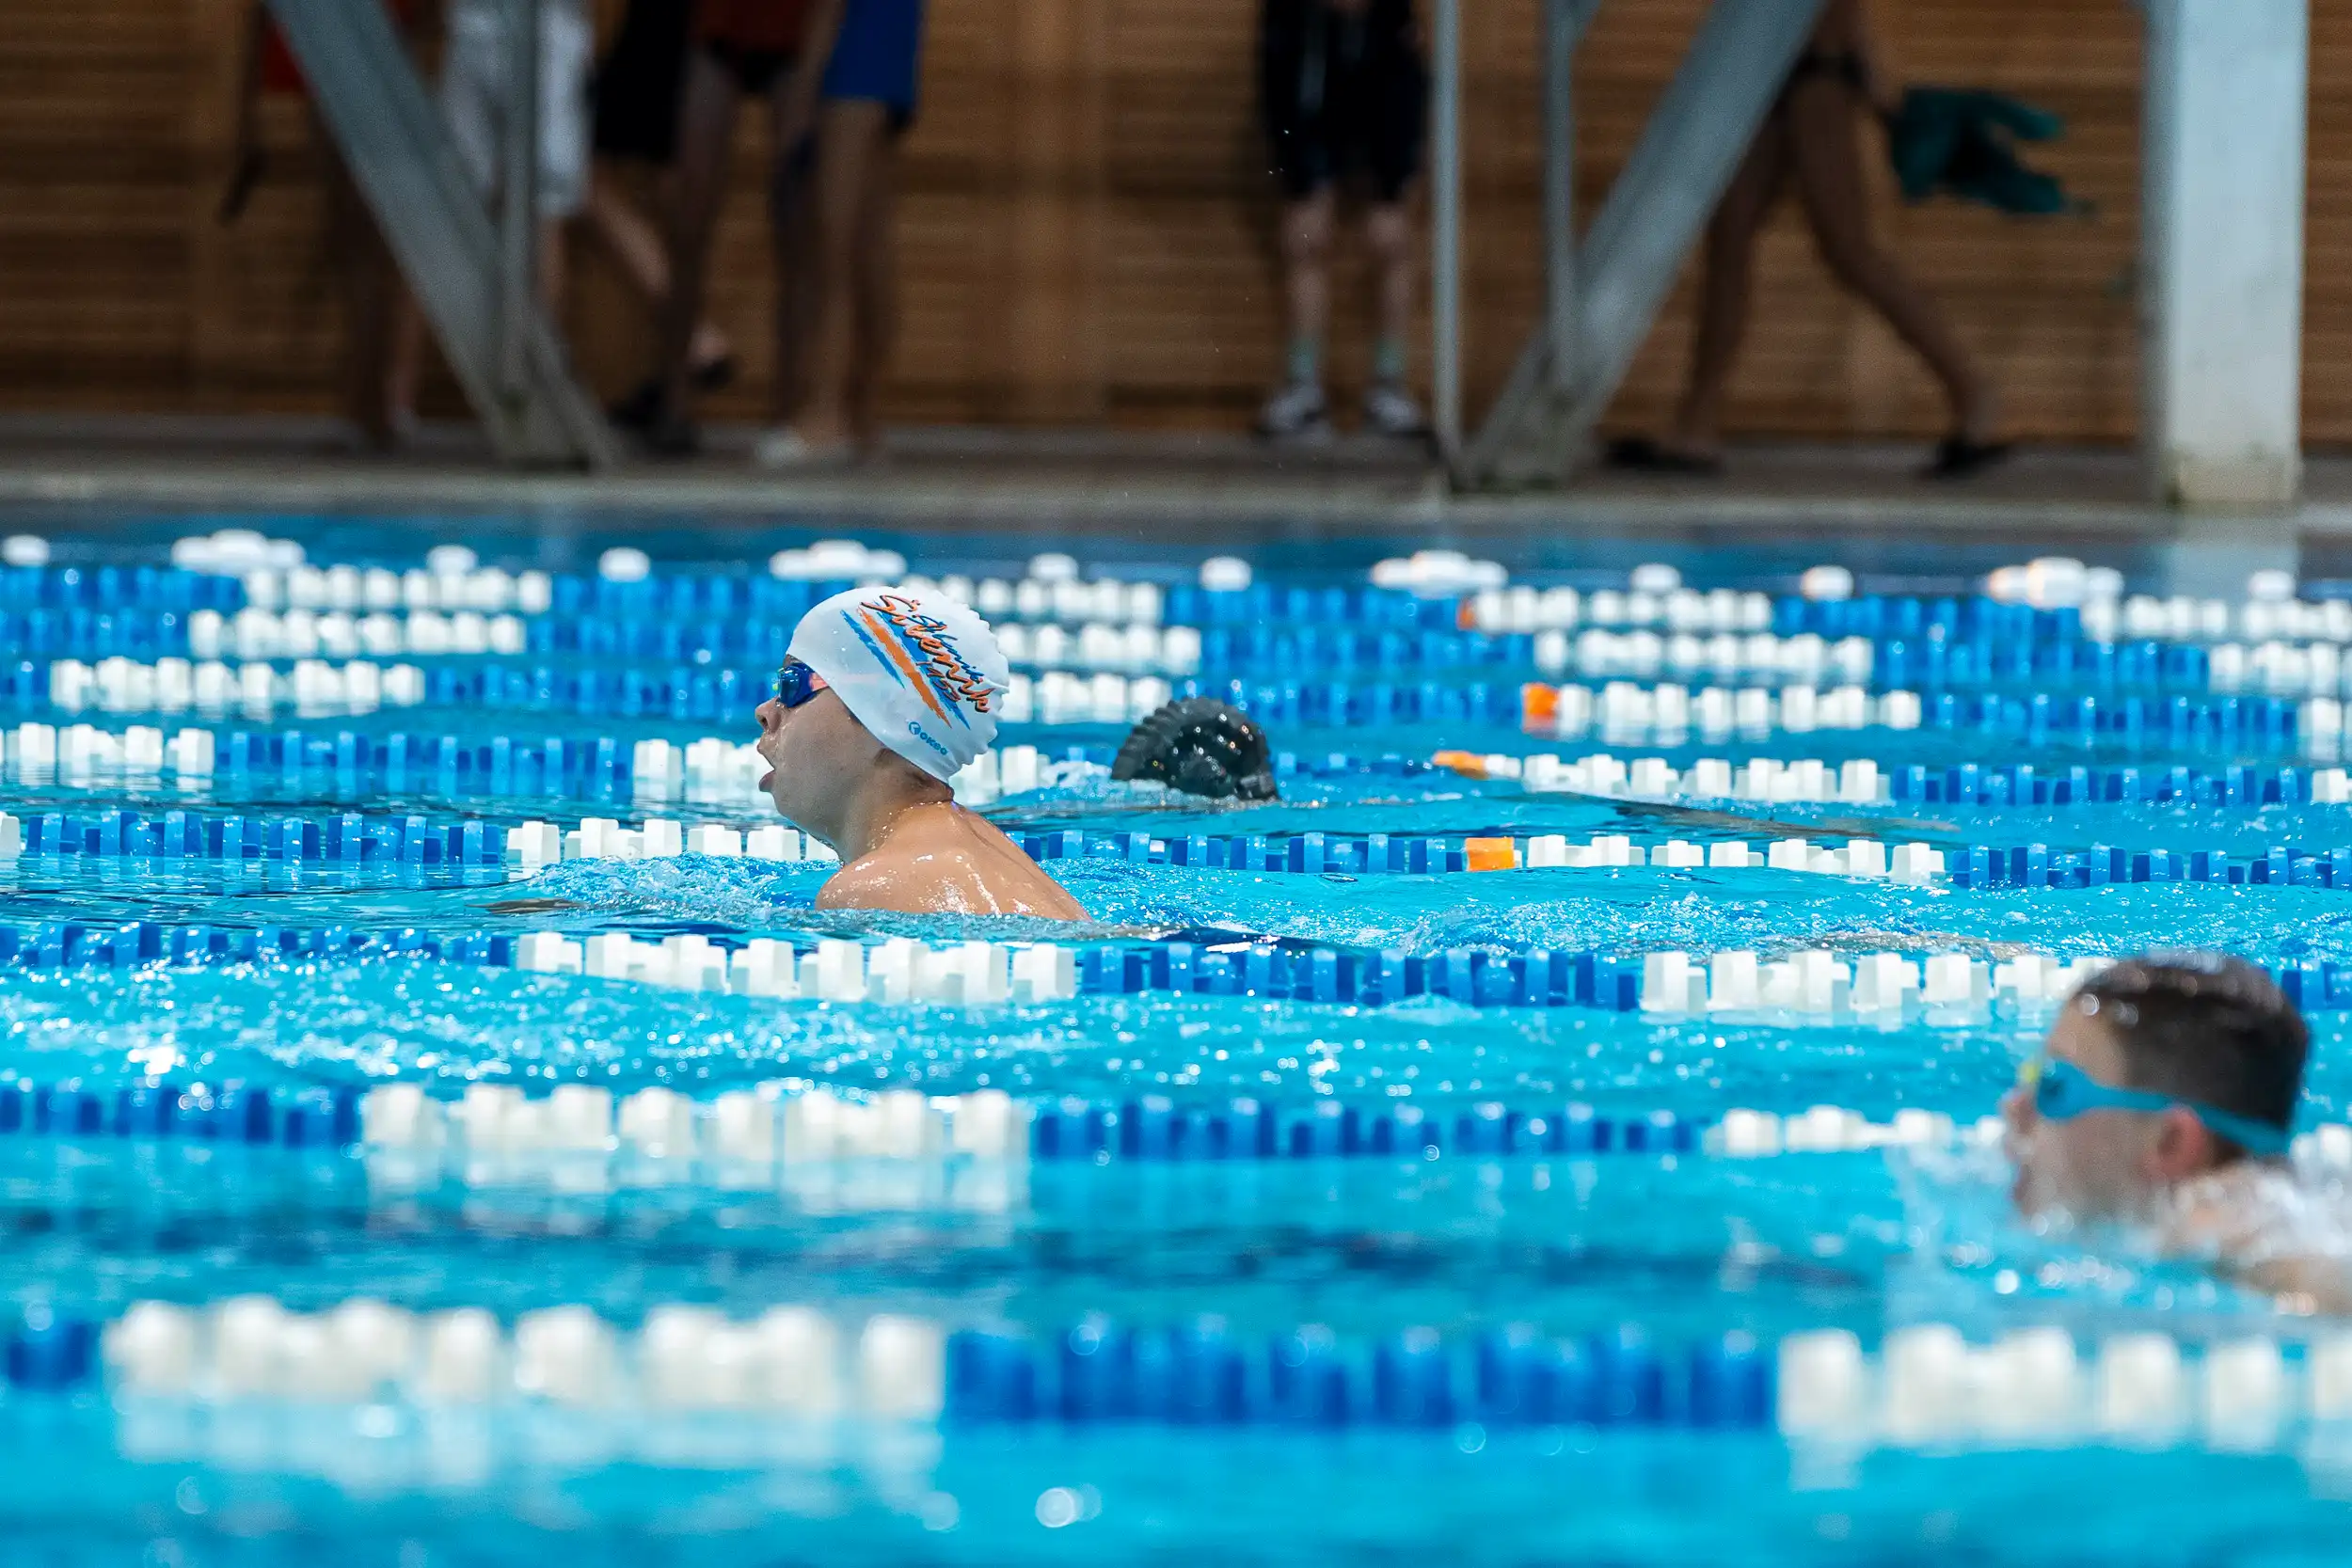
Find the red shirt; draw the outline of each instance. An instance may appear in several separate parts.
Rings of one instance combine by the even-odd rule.
[[[789,55],[799,52],[803,37],[809,0],[700,0],[697,9],[695,35],[702,40],[720,42],[743,50]]]

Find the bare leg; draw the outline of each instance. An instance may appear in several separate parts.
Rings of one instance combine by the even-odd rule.
[[[1377,271],[1378,336],[1382,343],[1401,351],[1412,329],[1415,278],[1413,237],[1406,207],[1401,201],[1372,206],[1365,218],[1366,241]]]
[[[625,281],[652,313],[660,313],[671,287],[668,256],[660,230],[638,210],[608,171],[600,166],[594,172],[585,216],[590,230],[614,262]],[[723,334],[707,318],[695,324],[691,359],[698,368],[726,358],[730,349]]]
[[[1994,396],[1937,305],[1872,238],[1853,99],[1842,84],[1817,78],[1797,84],[1788,96],[1791,153],[1800,193],[1823,261],[1844,286],[1871,305],[1925,361],[1943,387],[1950,404],[1956,434],[1978,444],[1991,440],[1997,418]]]
[[[862,347],[858,307],[868,261],[860,254],[868,232],[866,214],[881,148],[888,135],[887,106],[872,100],[827,102],[821,112],[816,180],[816,249],[814,272],[818,306],[810,348],[807,400],[794,426],[812,449],[831,451],[846,447],[852,437],[851,380],[858,370]]]
[[[850,385],[850,407],[852,435],[862,447],[871,450],[880,439],[877,408],[882,380],[895,352],[898,329],[896,211],[898,178],[898,132],[887,130],[876,147],[864,206],[864,235],[859,249],[862,264],[861,286],[857,292],[857,320],[860,346]]]
[[[1320,379],[1320,354],[1328,333],[1330,304],[1328,269],[1334,225],[1334,198],[1328,188],[1287,206],[1282,215],[1281,235],[1292,360],[1289,375],[1290,380]]]
[[[424,355],[425,326],[421,308],[394,269],[389,271],[384,318],[376,329],[389,344],[379,391],[388,444],[396,444],[414,423]]]
[[[342,412],[365,443],[376,448],[391,447],[413,406],[415,375],[400,375],[405,336],[402,314],[413,315],[395,263],[365,203],[323,126],[312,133],[326,150],[329,232],[342,294],[343,348],[341,382]],[[414,349],[405,357],[413,364]]]
[[[1757,134],[1708,228],[1699,325],[1694,340],[1689,383],[1675,421],[1672,450],[1686,455],[1709,459],[1720,451],[1726,388],[1745,336],[1753,290],[1753,261],[1757,240],[1786,177],[1789,162],[1788,138],[1782,111],[1775,108]]]
[[[562,220],[543,220],[540,226],[537,255],[538,279],[541,301],[551,322],[560,325],[566,294],[569,270],[566,247],[566,223]]]
[[[672,285],[661,317],[661,360],[667,420],[673,433],[691,419],[691,352],[695,325],[702,318],[710,242],[726,186],[739,90],[734,76],[704,49],[689,50],[676,143],[675,187],[670,251],[673,264]]]
[[[771,253],[776,276],[776,364],[771,414],[776,426],[788,425],[811,394],[812,341],[818,331],[823,280],[821,200],[830,123],[821,117],[801,129],[797,138],[813,144],[797,150],[787,145],[796,133],[788,123],[792,77],[788,71],[777,84],[771,108],[780,166],[773,193]],[[788,169],[781,161],[794,159]]]

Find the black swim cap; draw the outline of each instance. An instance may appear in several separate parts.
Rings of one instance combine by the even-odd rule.
[[[1211,698],[1198,697],[1167,704],[1136,725],[1122,745],[1111,768],[1114,780],[1152,780],[1180,791],[1207,798],[1266,800],[1278,799],[1265,732],[1231,705]]]

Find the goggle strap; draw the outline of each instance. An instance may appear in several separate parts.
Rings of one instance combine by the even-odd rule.
[[[2071,1084],[2091,1102],[2082,1107],[2082,1112],[2099,1108],[2134,1109],[2154,1114],[2176,1106],[2189,1111],[2211,1131],[2256,1155],[2272,1156],[2288,1152],[2292,1139],[2291,1130],[2155,1091],[2124,1089],[2099,1085],[2077,1068],[2038,1056],[2021,1067],[2020,1081],[2034,1092],[2038,1110],[2045,1091],[2063,1100]]]

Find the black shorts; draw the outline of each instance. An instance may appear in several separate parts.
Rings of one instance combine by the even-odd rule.
[[[764,98],[797,63],[798,55],[787,51],[742,46],[724,40],[707,39],[698,46],[732,75],[744,97]]]
[[[631,0],[620,28],[598,69],[595,83],[594,151],[602,157],[641,159],[660,166],[672,162],[692,6],[691,0]]]
[[[1373,0],[1360,10],[1344,15],[1318,0],[1263,0],[1261,35],[1262,105],[1275,168],[1287,199],[1303,199],[1346,179],[1361,178],[1375,201],[1398,201],[1419,171],[1424,141],[1429,77],[1415,37],[1410,0]]]

